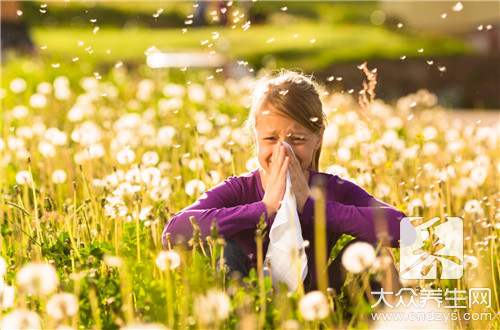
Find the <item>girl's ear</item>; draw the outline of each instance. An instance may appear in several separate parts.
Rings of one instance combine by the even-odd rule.
[[[325,128],[324,124],[318,133],[318,141],[316,142],[315,149],[317,149],[321,146],[322,142],[325,129]]]

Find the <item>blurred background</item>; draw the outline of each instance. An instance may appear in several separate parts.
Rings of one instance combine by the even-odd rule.
[[[389,102],[424,88],[437,95],[440,105],[451,108],[500,109],[500,1],[494,1],[194,1],[1,1],[1,19],[2,61],[4,66],[22,56],[35,57],[52,64],[59,74],[104,74],[117,65],[140,71],[144,69],[177,71],[182,72],[196,68],[227,78],[254,75],[262,68],[299,68],[316,77],[318,81],[350,94],[360,90],[363,73],[356,67],[367,60],[369,68],[378,68],[377,97]]]

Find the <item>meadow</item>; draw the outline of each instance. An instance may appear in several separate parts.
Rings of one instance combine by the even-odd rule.
[[[88,75],[77,64],[68,70],[38,60],[24,59],[9,62],[2,68],[1,179],[1,257],[0,261],[2,328],[280,328],[285,329],[403,327],[402,323],[374,322],[371,312],[383,310],[363,295],[368,276],[386,280],[381,257],[365,265],[363,255],[352,259],[352,272],[342,292],[285,293],[275,290],[259,268],[244,280],[226,278],[220,256],[224,242],[215,227],[210,237],[203,241],[194,225],[194,237],[185,245],[162,247],[161,233],[170,216],[196,200],[206,190],[230,176],[242,174],[258,166],[248,134],[243,129],[250,101],[248,93],[250,78],[234,79],[202,69],[152,69],[143,64],[135,69],[119,63],[108,72]],[[433,292],[443,296],[447,290],[491,289],[490,306],[475,305],[445,310],[458,316],[481,312],[481,319],[462,318],[446,323],[429,323],[429,327],[468,329],[500,327],[498,236],[500,230],[498,128],[481,123],[467,124],[448,116],[434,95],[422,89],[389,105],[373,96],[360,80],[359,89],[333,93],[330,87],[338,76],[324,81],[324,105],[329,120],[319,169],[356,182],[376,197],[404,211],[408,216],[435,217],[457,216],[464,220],[464,276],[457,280],[429,280],[403,281],[403,285],[417,293]],[[344,236],[333,250],[332,257],[352,237]],[[262,241],[263,227],[256,232],[257,243]],[[414,327],[433,320],[405,324]],[[360,103],[357,96],[364,94],[370,96]],[[393,250],[395,261],[399,262],[398,248]],[[375,79],[371,71],[365,70],[368,78]],[[358,274],[359,263],[364,270]]]

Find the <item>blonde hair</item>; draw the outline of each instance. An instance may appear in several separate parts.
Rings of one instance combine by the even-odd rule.
[[[312,77],[305,76],[304,74],[288,70],[280,70],[280,71],[265,74],[257,79],[252,91],[252,102],[249,116],[246,122],[246,127],[248,131],[253,137],[256,123],[257,117],[262,106],[271,106],[275,109],[282,115],[293,120],[313,133],[319,134],[325,126],[326,121],[326,117],[323,111],[323,105],[320,97],[321,87],[313,81]],[[322,145],[321,143],[319,148],[314,151],[312,162],[308,167],[317,172],[319,168],[319,161]]]

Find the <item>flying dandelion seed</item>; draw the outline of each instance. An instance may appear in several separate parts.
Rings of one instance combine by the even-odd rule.
[[[59,68],[60,67],[60,63],[55,63],[50,65],[54,68]]]
[[[186,25],[190,25],[193,24],[193,20],[185,20],[184,24]]]
[[[444,19],[447,17],[447,13],[443,13],[442,15],[441,13],[441,18]]]
[[[311,45],[312,44],[316,42],[316,39],[314,38],[310,40]]]
[[[398,28],[402,28],[403,27],[403,23],[398,23],[397,26]]]
[[[432,60],[427,60],[427,64],[430,66],[434,64],[434,61]]]
[[[417,50],[419,53],[423,53],[425,51],[423,50],[425,49],[421,48]]]
[[[446,66],[439,66],[438,69],[440,72],[445,72],[447,70]]]
[[[267,43],[271,43],[275,41],[275,38],[274,37],[269,39],[268,38]]]
[[[79,58],[77,57],[75,57],[71,59],[73,60],[71,61],[75,62],[79,60]]]
[[[478,31],[482,31],[484,28],[484,26],[483,25],[479,25],[477,28]]]
[[[90,19],[89,21],[93,23],[94,23],[98,20],[96,19]]]
[[[335,77],[333,76],[331,76],[327,78],[327,81],[331,82],[332,81],[333,81]]]
[[[354,91],[354,89],[349,89],[348,92],[350,94],[352,94]]]
[[[48,48],[46,47],[48,46],[44,45],[40,47],[40,49],[45,50]]]
[[[17,10],[16,13],[18,16],[22,16],[23,14],[24,13],[20,10]]]
[[[491,30],[492,29],[492,25],[490,24],[489,23],[486,27],[487,30]]]
[[[462,10],[463,8],[463,4],[461,2],[457,2],[452,8],[453,11],[458,12]]]
[[[336,77],[335,79],[338,81],[342,81],[344,79],[341,77]]]
[[[99,30],[100,29],[97,25],[93,30],[93,34],[96,34]]]
[[[280,10],[284,12],[287,11],[288,8],[285,6],[286,7],[281,7]]]
[[[123,66],[123,62],[121,61],[120,61],[115,64],[115,68],[119,68],[119,67]]]
[[[405,60],[406,59],[406,55],[404,55],[400,57],[401,60]]]
[[[250,20],[249,22],[248,20],[243,26],[242,24],[242,28],[245,32],[246,31],[250,28],[251,24]]]

